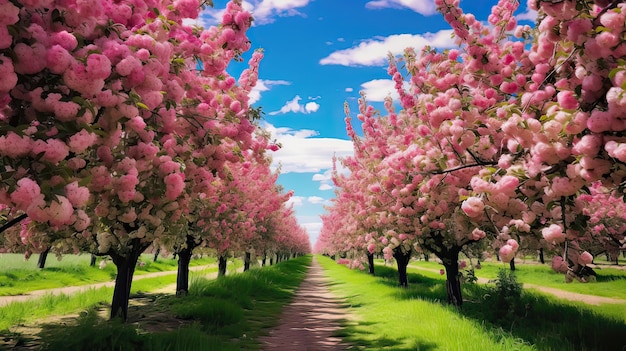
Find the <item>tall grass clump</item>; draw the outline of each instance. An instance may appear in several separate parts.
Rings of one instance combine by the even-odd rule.
[[[522,298],[522,284],[518,282],[514,272],[510,270],[500,269],[496,279],[491,281],[495,285],[487,287],[488,293],[484,296],[486,297],[485,302],[491,305],[495,318],[501,318],[515,316],[523,312]]]

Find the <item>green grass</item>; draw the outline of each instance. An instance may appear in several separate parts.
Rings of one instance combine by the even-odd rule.
[[[583,283],[577,282],[565,283],[564,275],[559,273],[554,272],[550,266],[546,264],[543,265],[534,263],[525,264],[516,262],[516,267],[515,274],[518,280],[523,283],[531,284],[560,289],[566,291],[584,294],[622,299],[626,299],[626,270],[605,267],[596,270],[597,276],[597,282]],[[504,264],[500,262],[481,262],[482,268],[474,271],[477,277],[489,279],[494,279],[497,275],[498,269],[509,269],[508,264]],[[420,267],[438,271],[444,267],[436,262],[412,261],[408,267]],[[438,273],[419,271],[422,274],[432,277],[440,276]]]
[[[397,270],[389,266],[376,266],[377,277],[372,277],[363,272],[352,271],[325,258],[319,261],[328,269],[328,273],[336,283],[333,290],[353,305],[352,311],[357,317],[358,322],[346,328],[345,334],[348,341],[354,342],[363,350],[413,350],[418,349],[449,350],[620,350],[626,343],[623,337],[626,325],[622,318],[599,313],[596,308],[581,304],[567,303],[549,296],[524,291],[518,300],[509,300],[510,305],[500,305],[498,295],[493,286],[464,284],[463,291],[465,302],[461,310],[447,305],[445,282],[437,273],[409,270],[409,289],[397,288]],[[381,344],[380,340],[387,340],[388,344]]]
[[[60,261],[53,256],[49,256],[44,269],[36,268],[37,261],[35,256],[26,262],[21,254],[0,254],[0,296],[17,295],[24,294],[30,291],[57,288],[68,286],[77,286],[105,282],[115,280],[116,270],[110,259],[104,269],[99,269],[98,264],[94,267],[89,266],[90,255],[64,255]],[[156,262],[152,261],[153,255],[146,254],[141,256],[140,263],[136,268],[135,275],[138,276],[149,273],[168,271],[177,271],[177,261],[173,259],[159,258]],[[211,257],[205,257],[201,259],[192,259],[190,266],[208,265],[216,263],[216,259]],[[98,262],[102,261],[99,257]]]
[[[22,323],[31,323],[40,319],[55,315],[63,315],[80,312],[104,305],[105,304],[110,304],[113,293],[113,287],[103,287],[96,289],[87,289],[86,291],[68,295],[63,294],[57,295],[48,294],[25,302],[15,302],[4,306],[0,306],[0,330],[6,330],[15,325]],[[151,278],[137,279],[133,281],[131,289],[131,295],[142,294],[160,289],[176,282],[176,274],[174,274]],[[190,272],[190,279],[192,280],[205,275],[217,272],[217,267],[209,267],[199,270]],[[227,274],[235,270],[243,265],[242,261],[237,259],[235,260],[230,260],[227,269]]]
[[[271,267],[255,268],[245,273],[227,276],[214,280],[195,277],[191,283],[189,295],[184,297],[166,296],[160,295],[155,297],[152,304],[145,307],[146,314],[158,312],[170,318],[176,317],[183,324],[173,331],[149,333],[142,329],[141,319],[138,323],[121,324],[115,321],[107,321],[93,312],[93,308],[81,316],[74,325],[46,324],[40,335],[45,342],[43,350],[122,350],[131,349],[152,351],[161,350],[255,350],[260,348],[258,337],[268,332],[268,328],[276,325],[282,308],[289,302],[305,275],[306,267],[310,264],[311,256],[306,256],[279,263]]]

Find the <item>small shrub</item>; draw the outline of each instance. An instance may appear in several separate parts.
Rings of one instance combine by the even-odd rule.
[[[497,278],[489,282],[495,283],[495,286],[490,289],[486,299],[490,300],[494,313],[497,318],[514,317],[523,312],[522,291],[522,284],[518,282],[514,272],[506,269],[499,269]]]

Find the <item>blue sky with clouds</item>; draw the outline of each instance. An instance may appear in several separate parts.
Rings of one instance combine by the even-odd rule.
[[[292,202],[300,224],[306,228],[313,243],[319,233],[324,206],[334,195],[331,177],[333,155],[340,157],[352,154],[352,146],[346,134],[344,119],[344,102],[348,103],[356,118],[357,102],[361,90],[375,107],[382,109],[382,101],[389,94],[394,95],[392,82],[386,72],[388,52],[399,55],[410,45],[418,50],[425,45],[442,49],[452,47],[451,30],[440,14],[435,11],[434,0],[244,0],[244,8],[252,12],[256,22],[248,33],[253,49],[262,48],[265,55],[259,70],[259,83],[251,95],[255,107],[261,106],[265,114],[263,124],[282,145],[282,149],[273,154],[274,163],[281,166],[280,185],[295,191]],[[473,13],[479,20],[485,21],[496,0],[465,0],[460,2],[464,11]],[[227,2],[223,0],[214,0],[214,8],[204,10],[201,21],[205,26],[215,22]],[[533,25],[536,14],[526,12],[526,1],[521,2],[518,18],[532,20],[527,23]]]

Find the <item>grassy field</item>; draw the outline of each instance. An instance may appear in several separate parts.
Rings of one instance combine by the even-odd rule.
[[[81,308],[80,317],[67,320],[56,320],[40,325],[41,329],[36,335],[22,333],[23,328],[1,326],[3,339],[19,340],[20,345],[36,344],[39,350],[147,350],[254,350],[259,348],[258,336],[264,333],[278,322],[278,315],[284,305],[288,303],[304,276],[311,257],[307,256],[283,262],[273,266],[253,269],[241,274],[228,275],[219,279],[208,280],[198,275],[193,275],[188,296],[178,297],[168,294],[137,293],[137,291],[152,291],[172,282],[160,280],[170,277],[146,278],[133,283],[134,294],[129,311],[129,322],[125,324],[107,320],[106,313],[108,306],[103,297],[110,298],[111,291],[104,289],[93,291],[94,297],[75,295],[64,298]],[[33,310],[47,310],[45,306],[30,302],[22,304]],[[62,304],[59,300],[53,300],[45,305],[57,305]],[[52,313],[63,314],[68,312],[58,311]]]
[[[492,286],[464,284],[463,290],[465,302],[461,310],[447,305],[445,283],[439,274],[414,270],[409,270],[409,289],[402,289],[397,286],[397,271],[389,266],[376,266],[377,277],[370,276],[364,272],[352,271],[326,258],[319,258],[334,284],[331,289],[339,296],[345,298],[356,321],[349,323],[341,336],[362,350],[394,350],[399,351],[422,350],[621,350],[626,344],[623,336],[626,329],[626,322],[614,315],[597,312],[596,307],[567,303],[549,296],[520,290],[520,296],[503,296]]]
[[[86,285],[114,280],[116,276],[116,267],[109,261],[103,269],[99,269],[100,257],[95,267],[89,266],[90,255],[65,255],[60,261],[53,255],[49,256],[44,269],[37,269],[37,257],[33,257],[26,262],[21,254],[0,254],[0,296],[17,295],[26,293],[30,291],[72,286]],[[149,273],[165,271],[175,271],[177,267],[177,260],[159,257],[155,263],[153,259],[153,255],[145,254],[141,258],[135,272],[137,276]],[[215,264],[216,258],[206,257],[199,259],[192,259],[190,266],[211,265]]]
[[[565,283],[564,275],[553,271],[549,265],[545,264],[527,263],[529,264],[517,263],[515,273],[518,280],[522,283],[538,285],[555,288],[576,293],[608,297],[617,298],[626,300],[626,270],[607,267],[596,269],[597,277],[597,281],[590,283],[583,283],[577,282]],[[509,265],[498,262],[481,262],[481,269],[476,269],[475,273],[477,277],[492,279],[496,278],[500,269],[509,269]],[[437,272],[444,266],[432,261],[412,261],[408,267],[424,268]],[[419,273],[434,277],[440,276],[439,273],[430,273],[422,271]],[[383,260],[377,260],[378,263],[382,264]]]
[[[447,305],[444,278],[431,270],[438,265],[409,269],[409,289],[398,288],[395,266],[376,265],[376,278],[364,272],[351,270],[325,257],[317,257],[332,282],[331,290],[342,298],[344,307],[351,316],[336,334],[352,345],[354,350],[387,350],[392,351],[431,350],[577,350],[620,350],[625,346],[626,306],[594,306],[565,302],[550,296],[520,289],[516,291],[510,281],[505,295],[492,284],[463,284],[465,303],[461,309]],[[246,273],[229,275],[221,279],[206,280],[201,274],[193,273],[188,297],[176,297],[171,294],[150,293],[174,282],[175,275],[134,281],[128,324],[108,321],[108,311],[112,290],[104,288],[70,296],[47,297],[33,301],[6,306],[0,310],[0,350],[7,339],[25,346],[32,342],[45,350],[260,350],[258,338],[279,322],[279,312],[289,301],[303,277],[312,257],[306,256],[268,267],[257,267]],[[500,267],[486,264],[484,271],[487,276]],[[74,313],[81,316],[67,319],[56,317]],[[229,262],[229,270],[239,265]],[[606,284],[621,283],[619,278]],[[586,284],[572,283],[567,286],[582,286]],[[42,328],[33,333],[32,325]],[[526,268],[520,265],[518,271]]]

